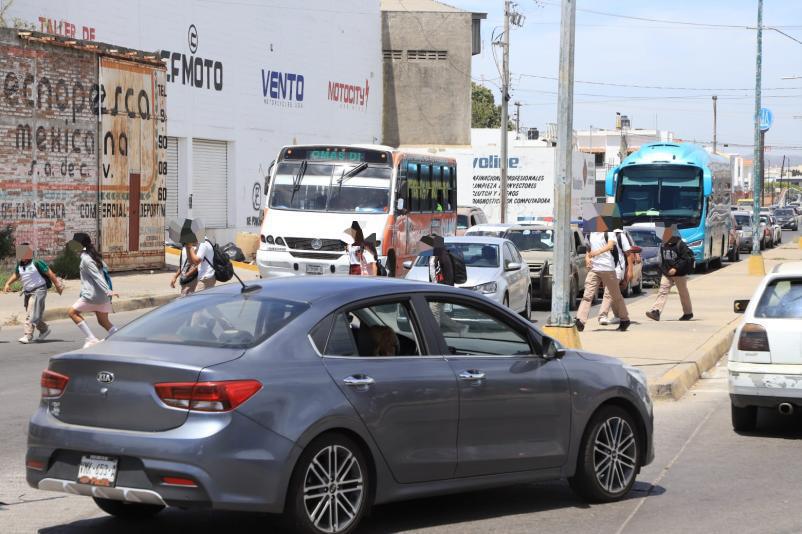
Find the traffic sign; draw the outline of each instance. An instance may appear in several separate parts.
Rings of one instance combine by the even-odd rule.
[[[769,130],[772,124],[773,120],[773,113],[767,108],[761,108],[759,112],[759,122],[760,130],[764,132]]]

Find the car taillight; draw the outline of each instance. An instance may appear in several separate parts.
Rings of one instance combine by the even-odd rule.
[[[247,400],[262,388],[262,384],[256,380],[233,380],[231,381],[203,382],[195,383],[190,382],[180,383],[163,383],[155,384],[155,390],[160,399],[168,406],[206,412],[226,412],[236,408]]]
[[[69,377],[49,370],[46,370],[42,373],[40,382],[41,388],[41,397],[44,399],[52,399],[60,397],[64,392],[69,381]]]
[[[738,350],[754,352],[768,352],[770,349],[767,334],[765,328],[758,324],[748,323],[743,326],[738,342]]]

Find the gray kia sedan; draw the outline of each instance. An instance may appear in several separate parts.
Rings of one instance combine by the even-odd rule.
[[[402,280],[355,277],[302,277],[254,283],[246,292],[232,284],[183,298],[144,315],[94,347],[53,357],[41,379],[42,401],[30,422],[26,466],[28,483],[35,488],[89,496],[107,513],[129,519],[155,514],[166,506],[283,513],[295,530],[312,533],[353,532],[372,504],[526,482],[565,478],[582,497],[592,501],[617,501],[629,492],[641,467],[652,461],[652,407],[643,373],[610,357],[564,349],[523,318],[473,291]]]

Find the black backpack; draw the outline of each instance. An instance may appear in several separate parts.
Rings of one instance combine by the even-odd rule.
[[[211,265],[214,270],[216,280],[220,282],[228,282],[234,275],[234,269],[230,259],[217,244],[207,240],[213,249],[213,261]]]
[[[462,251],[458,249],[447,249],[450,258],[452,262],[453,269],[454,285],[467,283],[467,271]]]

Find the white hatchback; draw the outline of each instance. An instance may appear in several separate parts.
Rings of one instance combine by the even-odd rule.
[[[780,413],[789,415],[802,407],[802,262],[788,262],[779,265],[763,279],[750,301],[742,300],[735,301],[735,311],[744,313],[744,319],[737,328],[729,354],[729,387],[732,410],[732,424],[736,431],[748,431],[755,428],[758,407],[777,409]]]

